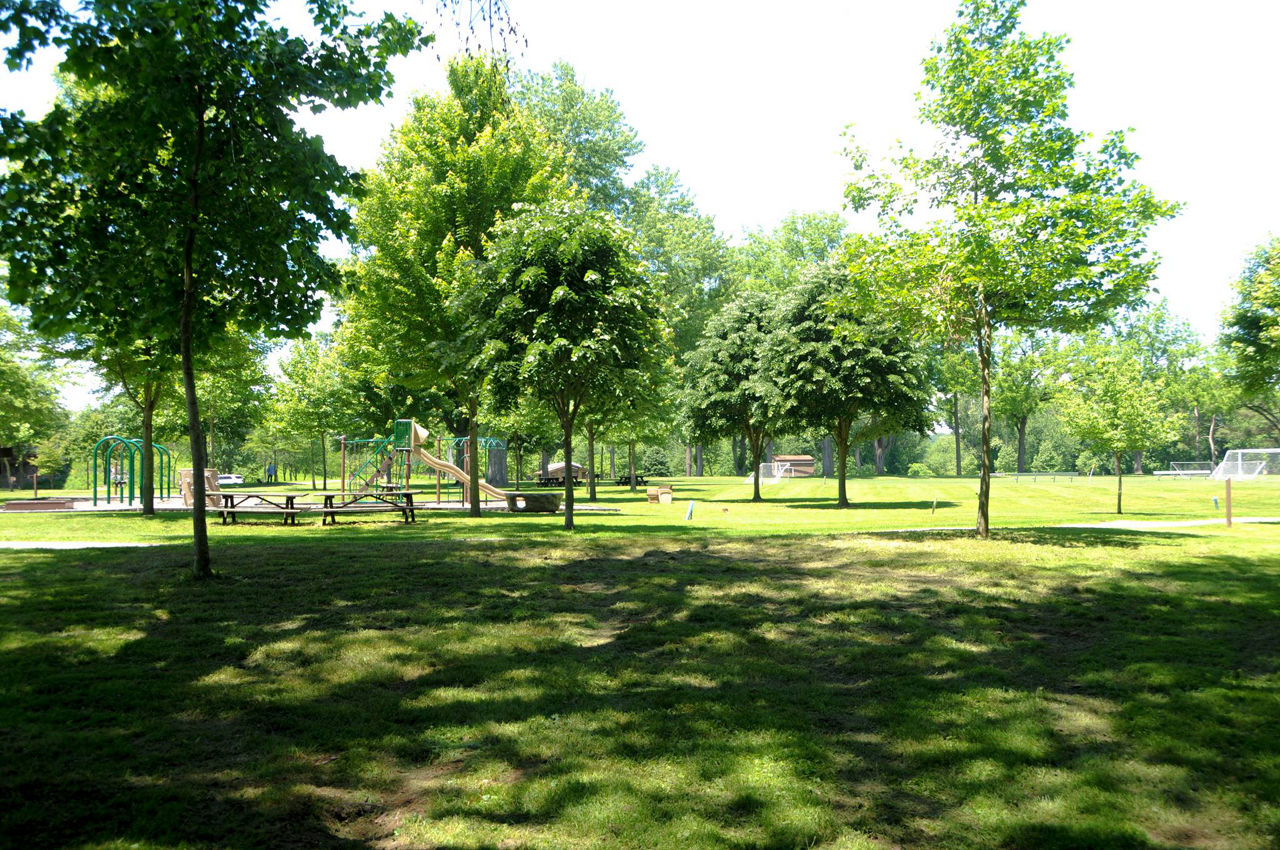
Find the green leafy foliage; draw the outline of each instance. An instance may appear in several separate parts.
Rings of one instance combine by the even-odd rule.
[[[579,195],[525,207],[494,230],[494,257],[499,273],[486,299],[494,317],[494,340],[489,353],[494,365],[495,396],[500,400],[513,400],[526,393],[550,406],[562,427],[566,468],[571,463],[573,430],[580,410],[599,397],[611,398],[643,382],[647,373],[668,356],[659,303],[636,258],[629,233],[608,213],[590,210]],[[573,484],[566,482],[566,528],[573,528]]]
[[[1237,299],[1225,316],[1224,342],[1233,353],[1236,363],[1235,378],[1247,393],[1258,395],[1274,391],[1280,383],[1280,237],[1258,248],[1250,258],[1241,277],[1235,284]]]
[[[772,375],[766,368],[766,354],[769,341],[775,330],[775,313],[768,295],[758,290],[744,290],[728,302],[707,324],[696,348],[686,356],[684,408],[692,435],[700,439],[741,436],[746,440],[751,459],[751,468],[758,472],[766,442],[782,424],[783,401]],[[754,480],[753,501],[761,501],[758,473]]]
[[[946,338],[971,340],[978,355],[983,403],[983,458],[977,528],[984,536],[989,529],[990,389],[994,331],[999,328],[1082,330],[1103,321],[1117,308],[1137,303],[1146,293],[1157,260],[1146,252],[1145,239],[1153,224],[1177,211],[1128,175],[1138,158],[1126,146],[1123,132],[1109,134],[1095,147],[1068,125],[1067,95],[1074,81],[1058,58],[1067,41],[1059,36],[1032,37],[1019,30],[1023,0],[965,0],[956,21],[926,60],[921,116],[942,138],[929,154],[902,153],[894,162],[905,183],[869,167],[865,152],[851,150],[857,175],[845,195],[855,210],[877,205],[891,239],[861,249],[859,262],[871,265],[880,283],[873,295],[917,316]],[[912,233],[908,229],[920,200],[943,215],[936,223]]]
[[[932,419],[928,412],[932,391],[927,381],[921,349],[909,339],[905,327],[881,313],[832,308],[839,295],[854,285],[847,270],[831,263],[812,267],[804,281],[783,295],[764,352],[764,374],[775,383],[780,397],[779,415],[793,426],[823,428],[834,438],[837,454],[838,506],[848,507],[845,485],[847,456],[852,444],[902,430],[927,431]]]

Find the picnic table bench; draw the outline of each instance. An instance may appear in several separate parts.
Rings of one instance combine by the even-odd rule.
[[[625,474],[616,478],[616,484],[619,486],[629,486],[632,482],[632,476]],[[638,486],[645,486],[647,483],[645,476],[638,474],[636,474],[634,483]]]
[[[379,490],[360,493],[323,492],[311,494],[322,496],[323,502],[318,507],[322,515],[322,524],[336,524],[338,515],[346,514],[389,512],[401,512],[405,523],[416,522],[416,515],[413,500],[414,495],[421,495],[423,491],[411,490]]]
[[[208,495],[221,497],[222,507],[218,509],[223,525],[227,524],[228,517],[233,524],[237,522],[239,513],[281,516],[285,525],[296,524],[297,514],[303,511],[296,506],[297,493],[277,493],[242,491],[220,491]]]

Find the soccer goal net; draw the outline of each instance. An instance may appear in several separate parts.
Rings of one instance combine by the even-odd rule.
[[[791,463],[761,463],[758,472],[761,483],[773,484],[777,483],[784,477],[792,477]],[[744,483],[750,484],[754,482],[757,473],[753,473],[746,478]]]
[[[1216,479],[1250,480],[1262,475],[1280,474],[1280,448],[1268,449],[1234,449],[1227,452],[1223,460],[1214,471],[1212,477]]]

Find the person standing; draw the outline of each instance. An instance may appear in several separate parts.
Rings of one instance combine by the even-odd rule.
[[[267,483],[276,483],[276,468],[274,461],[270,461],[266,469],[267,475]]]

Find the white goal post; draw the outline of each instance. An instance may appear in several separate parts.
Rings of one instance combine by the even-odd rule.
[[[1219,480],[1251,480],[1261,475],[1280,475],[1280,448],[1269,448],[1267,449],[1234,449],[1227,452],[1223,460],[1213,472],[1212,477]]]
[[[790,462],[782,463],[761,463],[758,472],[762,484],[776,484],[784,477],[789,478],[794,476]],[[746,477],[744,483],[749,484],[754,483],[756,472]]]

